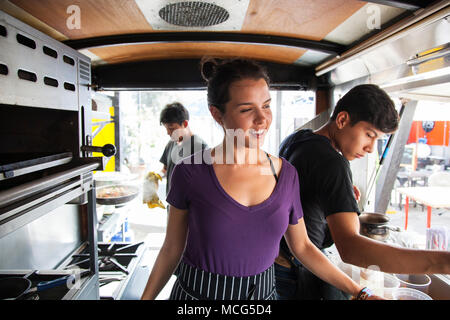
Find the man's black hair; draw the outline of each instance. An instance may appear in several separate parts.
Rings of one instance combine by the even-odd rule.
[[[178,102],[173,102],[175,103],[168,104],[165,106],[161,112],[160,117],[160,124],[163,124],[176,123],[180,125],[186,120],[189,120],[189,114],[187,110],[182,104]]]
[[[331,120],[335,120],[339,112],[345,111],[349,114],[352,126],[361,121],[365,121],[372,124],[377,129],[385,133],[389,133],[394,131],[398,128],[399,118],[398,114],[395,108],[394,102],[390,98],[385,91],[384,91],[376,85],[370,84],[363,84],[353,88],[348,92],[338,101],[331,117]]]

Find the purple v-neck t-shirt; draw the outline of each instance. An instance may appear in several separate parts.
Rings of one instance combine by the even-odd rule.
[[[298,175],[296,170],[289,162],[282,158],[282,164],[278,182],[269,198],[257,205],[248,207],[241,204],[228,195],[219,182],[210,161],[198,161],[199,154],[195,154],[178,163],[172,172],[171,185],[167,200],[169,204],[179,209],[188,209],[188,233],[186,247],[182,258],[185,263],[203,270],[223,275],[244,277],[261,273],[272,265],[279,252],[279,243],[289,224],[296,224],[303,215],[300,199]],[[211,149],[207,149],[204,154],[210,153]]]

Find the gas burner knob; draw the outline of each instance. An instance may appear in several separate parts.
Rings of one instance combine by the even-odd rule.
[[[116,148],[114,145],[110,144],[107,144],[102,147],[94,146],[83,146],[81,147],[81,151],[88,152],[96,152],[103,153],[104,156],[109,157],[114,156],[116,153]]]

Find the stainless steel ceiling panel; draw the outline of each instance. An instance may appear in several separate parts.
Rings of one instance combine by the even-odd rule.
[[[407,61],[424,52],[433,50],[437,50],[441,47],[445,47],[450,41],[450,25],[449,20],[444,18],[439,20],[403,37],[387,43],[364,54],[359,57],[351,59],[349,61],[330,72],[329,79],[333,85],[338,85],[346,82],[351,81],[363,76],[369,76],[372,83],[381,84],[407,77],[419,73],[423,73],[444,67],[442,64],[436,64],[432,67],[429,63],[430,68],[414,68],[408,65]]]

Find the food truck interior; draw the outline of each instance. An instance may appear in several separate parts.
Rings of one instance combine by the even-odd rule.
[[[142,206],[142,181],[148,172],[161,170],[158,162],[168,138],[159,123],[159,113],[165,104],[178,100],[184,103],[192,115],[192,127],[211,145],[220,141],[220,132],[207,115],[205,83],[200,74],[199,63],[204,56],[220,58],[243,57],[259,61],[269,72],[274,115],[271,132],[265,148],[276,155],[281,141],[298,127],[316,129],[327,121],[337,100],[351,88],[359,84],[373,83],[384,89],[395,102],[401,117],[398,132],[379,139],[377,151],[351,163],[354,182],[361,191],[360,210],[381,213],[400,224],[402,230],[390,238],[409,246],[436,248],[426,242],[434,229],[445,232],[446,242],[438,245],[440,249],[449,250],[448,238],[450,233],[448,191],[450,187],[450,1],[356,0],[243,0],[239,1],[217,0],[164,1],[128,0],[0,0],[0,280],[8,278],[21,279],[35,286],[51,280],[54,285],[36,293],[22,292],[14,297],[24,299],[138,299],[164,234],[166,210]],[[450,299],[450,276],[431,275],[430,296],[434,299]],[[119,195],[99,196],[101,189],[118,185],[126,189],[114,189]],[[422,228],[416,244],[412,231],[415,220]],[[164,203],[165,194],[160,181],[158,196]],[[419,195],[408,193],[412,187],[423,187]]]

